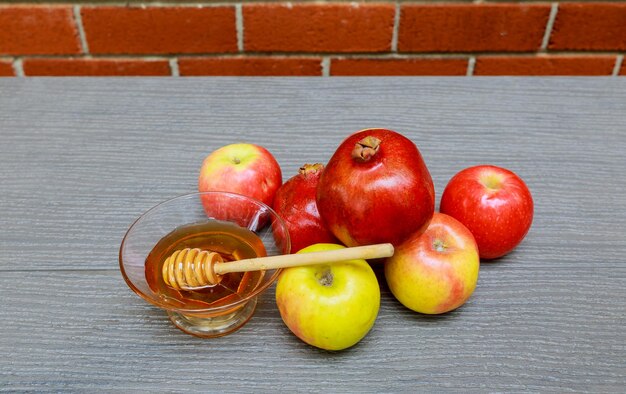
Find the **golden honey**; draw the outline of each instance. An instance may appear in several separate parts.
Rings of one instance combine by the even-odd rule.
[[[173,288],[167,284],[163,277],[163,266],[167,259],[176,251],[188,248],[194,248],[211,251],[218,253],[224,262],[266,256],[266,251],[262,241],[255,233],[249,230],[228,222],[213,220],[191,224],[179,227],[161,239],[154,247],[148,255],[146,259],[145,269],[146,279],[151,289],[160,297],[166,299],[175,299],[180,309],[190,309],[213,308],[220,306],[232,304],[254,290],[262,282],[265,271],[255,271],[239,273],[229,273],[222,275],[219,283],[205,288],[189,290]]]

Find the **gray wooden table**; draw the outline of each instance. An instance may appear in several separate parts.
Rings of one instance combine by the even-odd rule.
[[[245,79],[8,79],[0,82],[0,391],[92,391],[314,391],[337,392],[458,391],[625,392],[626,383],[626,78],[518,79],[415,78]],[[372,126],[390,127],[408,136],[419,146],[435,182],[437,201],[450,177],[462,168],[484,162],[511,168],[526,180],[535,198],[535,221],[527,238],[509,257],[482,265],[477,290],[465,306],[444,316],[428,317],[410,312],[394,300],[382,279],[382,306],[374,328],[359,345],[339,353],[324,352],[298,341],[283,324],[273,299],[273,289],[262,297],[255,316],[242,330],[221,339],[205,340],[186,335],[174,327],[163,312],[139,299],[125,284],[118,269],[118,247],[127,228],[138,215],[160,201],[195,190],[199,166],[207,153],[230,142],[247,141],[264,145],[278,158],[286,181],[304,162],[325,162],[348,133]]]

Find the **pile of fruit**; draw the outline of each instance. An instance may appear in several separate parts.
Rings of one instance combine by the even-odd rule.
[[[199,191],[229,191],[253,197],[272,207],[286,222],[292,245],[291,252],[304,253],[345,247],[389,242],[395,246],[395,254],[383,262],[385,279],[393,295],[407,308],[423,314],[440,314],[456,309],[465,303],[476,287],[480,261],[499,258],[514,249],[528,233],[533,217],[533,201],[529,190],[520,177],[506,169],[489,165],[476,166],[459,171],[445,187],[440,203],[440,212],[435,212],[435,195],[433,181],[416,145],[402,134],[386,129],[366,129],[348,136],[340,145],[327,164],[304,165],[297,174],[283,184],[280,166],[270,152],[261,146],[245,143],[227,145],[211,153],[203,162],[199,178]],[[365,260],[354,260],[333,264],[283,269],[276,286],[276,301],[283,321],[294,334],[308,344],[328,350],[341,350],[356,344],[369,332],[376,319],[380,304],[380,288],[374,271]]]

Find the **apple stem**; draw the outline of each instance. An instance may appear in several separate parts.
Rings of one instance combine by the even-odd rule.
[[[352,157],[357,160],[364,162],[369,161],[378,151],[380,147],[381,140],[375,137],[371,136],[367,136],[356,143],[354,148],[352,152]]]
[[[482,184],[484,186],[488,189],[495,191],[499,190],[502,186],[502,182],[504,181],[503,177],[499,174],[493,174],[489,173],[487,174],[483,174],[479,179],[479,180]]]
[[[334,277],[331,270],[328,266],[317,278],[318,281],[322,286],[329,287],[332,285]]]
[[[438,252],[443,252],[445,251],[447,247],[444,241],[438,239],[434,241],[433,244],[434,249]]]

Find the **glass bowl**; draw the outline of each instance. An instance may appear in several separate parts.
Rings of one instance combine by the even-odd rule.
[[[285,223],[269,206],[255,199],[238,194],[225,192],[203,192],[183,195],[160,203],[142,214],[129,228],[122,241],[119,253],[120,270],[128,286],[144,300],[166,311],[171,321],[184,332],[206,338],[222,336],[233,332],[242,327],[252,316],[256,307],[257,299],[278,277],[281,269],[275,269],[246,273],[225,274],[218,284],[194,291],[177,290],[165,284],[161,274],[162,262],[176,250],[195,248],[219,252],[225,261],[290,253],[290,240]]]

